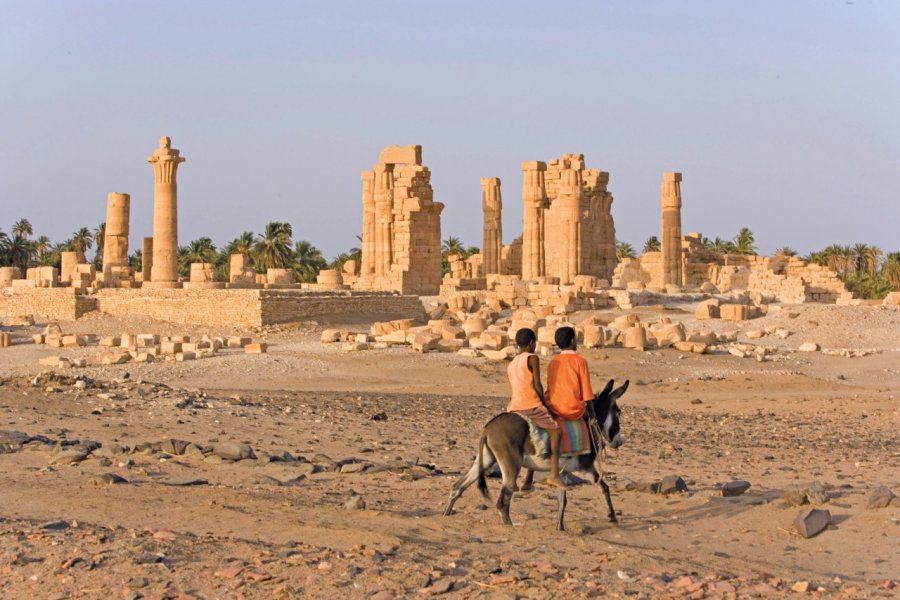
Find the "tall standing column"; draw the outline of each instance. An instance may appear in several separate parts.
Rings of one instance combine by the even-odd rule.
[[[153,237],[144,237],[142,240],[142,282],[151,282],[151,275],[153,260]]]
[[[582,184],[581,171],[571,168],[562,170],[558,196],[555,202],[559,206],[560,214],[560,240],[562,244],[562,255],[560,267],[560,284],[567,285],[574,283],[574,279],[581,269],[580,251],[581,245],[580,214],[582,190]]]
[[[501,182],[499,178],[481,178],[484,222],[482,254],[484,275],[501,273],[502,223],[502,211]]]
[[[544,211],[547,205],[547,200],[544,177],[547,163],[536,161],[523,162],[521,166],[524,174],[523,188],[522,192],[524,205],[523,222],[522,255],[522,280],[532,280],[545,275],[544,234]]]
[[[178,247],[177,232],[177,187],[176,178],[178,165],[186,160],[177,149],[172,148],[169,136],[163,136],[160,140],[160,146],[147,160],[153,167],[155,179],[154,198],[153,258],[151,274],[152,283],[175,284],[178,280],[177,251]]]
[[[104,278],[104,285],[112,285],[112,267],[120,267],[127,266],[128,262],[129,234],[130,206],[130,195],[126,193],[112,192],[108,194],[102,267]]]
[[[681,246],[682,233],[681,226],[681,211],[682,203],[680,185],[682,174],[675,172],[665,172],[661,189],[661,224],[662,282],[664,286],[668,284],[683,285],[682,273]]]
[[[375,218],[375,275],[387,275],[390,271],[393,260],[392,250],[393,246],[392,236],[393,214],[393,164],[377,164],[374,169],[375,179],[374,192]]]
[[[362,187],[363,221],[361,248],[361,258],[360,275],[366,275],[373,274],[375,270],[375,236],[376,225],[374,192],[375,176],[374,171],[365,171],[361,173]]]

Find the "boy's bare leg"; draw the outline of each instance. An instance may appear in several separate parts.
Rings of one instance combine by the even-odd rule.
[[[547,484],[565,489],[566,485],[562,480],[559,473],[560,443],[561,430],[557,428],[549,430],[550,441],[551,445],[551,456],[550,473],[546,480]]]

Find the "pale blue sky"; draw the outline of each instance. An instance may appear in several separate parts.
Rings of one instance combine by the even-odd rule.
[[[244,230],[260,231],[269,220],[291,221],[297,238],[311,239],[330,258],[356,244],[361,222],[359,171],[370,168],[385,145],[421,143],[437,199],[445,203],[441,233],[481,246],[480,177],[497,176],[503,180],[505,242],[521,234],[521,163],[581,151],[589,166],[610,171],[618,237],[637,246],[659,231],[659,188],[663,170],[683,171],[683,229],[731,239],[743,225],[751,228],[763,253],[787,244],[805,253],[832,243],[865,242],[900,251],[900,2],[863,0],[635,2],[243,2],[1,1],[0,21],[0,227],[8,232],[14,220],[27,215],[37,231],[59,241],[81,226],[94,227],[105,218],[106,192],[121,191],[132,194],[131,248],[152,231],[152,171],[146,160],[165,133],[188,159],[179,174],[180,242],[208,234],[220,245]]]

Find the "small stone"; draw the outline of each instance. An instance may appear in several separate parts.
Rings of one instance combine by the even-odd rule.
[[[798,347],[798,351],[803,352],[817,352],[819,349],[819,345],[815,343],[811,342],[805,342]]]
[[[681,476],[671,475],[663,478],[660,484],[659,493],[667,495],[672,493],[681,492],[687,492],[688,490],[686,483]]]
[[[149,581],[143,577],[132,577],[128,582],[128,586],[131,588],[138,589],[146,587],[149,585]]]
[[[388,420],[388,416],[386,412],[382,411],[375,414],[371,417],[371,420],[376,421],[386,421]]]
[[[256,458],[250,446],[246,444],[230,443],[218,443],[213,448],[213,454],[227,460],[238,460]]]
[[[39,526],[41,529],[52,530],[64,530],[69,528],[69,525],[66,521],[60,520],[45,523]]]
[[[811,538],[827,528],[831,521],[830,511],[817,509],[807,509],[800,512],[794,520],[794,527],[799,534],[805,538]]]
[[[810,581],[798,581],[791,587],[792,591],[799,593],[805,593],[809,591],[810,587]]]
[[[179,479],[170,479],[163,482],[165,485],[177,487],[184,487],[193,486],[208,485],[208,480],[204,479],[196,478],[181,478]]]
[[[722,496],[727,497],[734,497],[742,495],[745,492],[751,487],[750,483],[744,480],[734,480],[723,485],[721,489]]]
[[[345,502],[344,507],[347,510],[363,510],[367,507],[364,498],[360,495],[353,495]]]
[[[120,476],[116,474],[112,473],[103,473],[92,476],[92,479],[95,485],[109,485],[116,484],[127,483],[127,480]]]
[[[372,594],[369,598],[369,600],[394,600],[395,595],[392,591],[383,590]]]
[[[880,486],[874,489],[873,489],[867,499],[867,509],[877,509],[884,508],[890,505],[896,496],[890,489],[884,486]]]

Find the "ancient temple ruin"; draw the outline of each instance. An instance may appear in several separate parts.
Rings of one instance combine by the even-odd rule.
[[[444,204],[434,201],[429,169],[422,165],[422,146],[415,145],[406,147],[392,146],[384,149],[372,170],[361,173],[363,210],[362,253],[359,276],[347,278],[355,290],[394,290],[404,294],[433,295],[437,293],[441,283],[441,240],[440,217]]]

